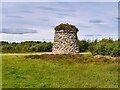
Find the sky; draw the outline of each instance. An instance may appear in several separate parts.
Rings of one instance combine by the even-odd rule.
[[[3,2],[119,2],[119,0],[0,0]]]
[[[53,41],[54,39],[54,34],[55,32],[54,27],[60,24],[61,23],[67,23],[75,25],[79,30],[78,34],[78,39],[86,39],[93,40],[97,38],[99,39],[106,38],[110,38],[117,39],[118,37],[118,3],[116,2],[3,2],[2,5],[2,30],[0,30],[0,41],[18,42],[25,41]]]

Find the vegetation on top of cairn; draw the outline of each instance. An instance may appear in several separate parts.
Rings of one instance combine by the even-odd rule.
[[[71,31],[76,31],[77,33],[78,29],[79,28],[77,28],[73,25],[66,23],[68,24],[64,24],[62,23],[54,28],[56,29],[54,30],[58,31],[62,30]]]

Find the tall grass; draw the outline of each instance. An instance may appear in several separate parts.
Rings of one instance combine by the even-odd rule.
[[[47,60],[58,61],[62,62],[60,61],[65,62],[69,62],[76,63],[74,62],[81,63],[91,63],[89,62],[96,63],[101,63],[99,62],[108,63],[118,63],[119,59],[117,56],[116,58],[106,57],[102,56],[98,58],[90,55],[86,55],[76,54],[70,55],[72,54],[61,54],[63,55],[55,54],[56,55],[52,54],[47,55],[49,54],[44,54],[42,55],[26,55],[25,57],[26,59],[29,58],[34,59]]]

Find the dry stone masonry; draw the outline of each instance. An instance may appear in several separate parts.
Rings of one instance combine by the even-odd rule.
[[[53,54],[74,54],[79,53],[78,41],[77,34],[78,30],[75,26],[67,24],[62,24],[62,25],[60,23],[60,25],[55,28],[54,44],[53,47]],[[61,27],[59,26],[61,25]]]

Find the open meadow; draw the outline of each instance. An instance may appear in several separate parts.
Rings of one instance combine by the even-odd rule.
[[[120,63],[120,34],[119,30],[120,12],[120,6],[117,0],[89,0],[88,2],[85,0],[23,0],[1,0],[1,17],[0,46],[0,81],[0,88],[7,90],[9,89],[13,90],[22,89],[26,90],[33,89],[38,89],[61,88],[59,89],[70,88],[89,88],[95,89],[102,88],[111,88],[119,89],[118,84],[119,80],[118,75],[119,70],[118,63]]]
[[[94,58],[93,56],[81,55],[52,55],[45,54],[41,55],[30,55],[26,56],[20,55],[8,55],[2,56],[2,87],[5,88],[117,88],[118,86],[118,67],[117,60],[110,59],[104,58]]]

